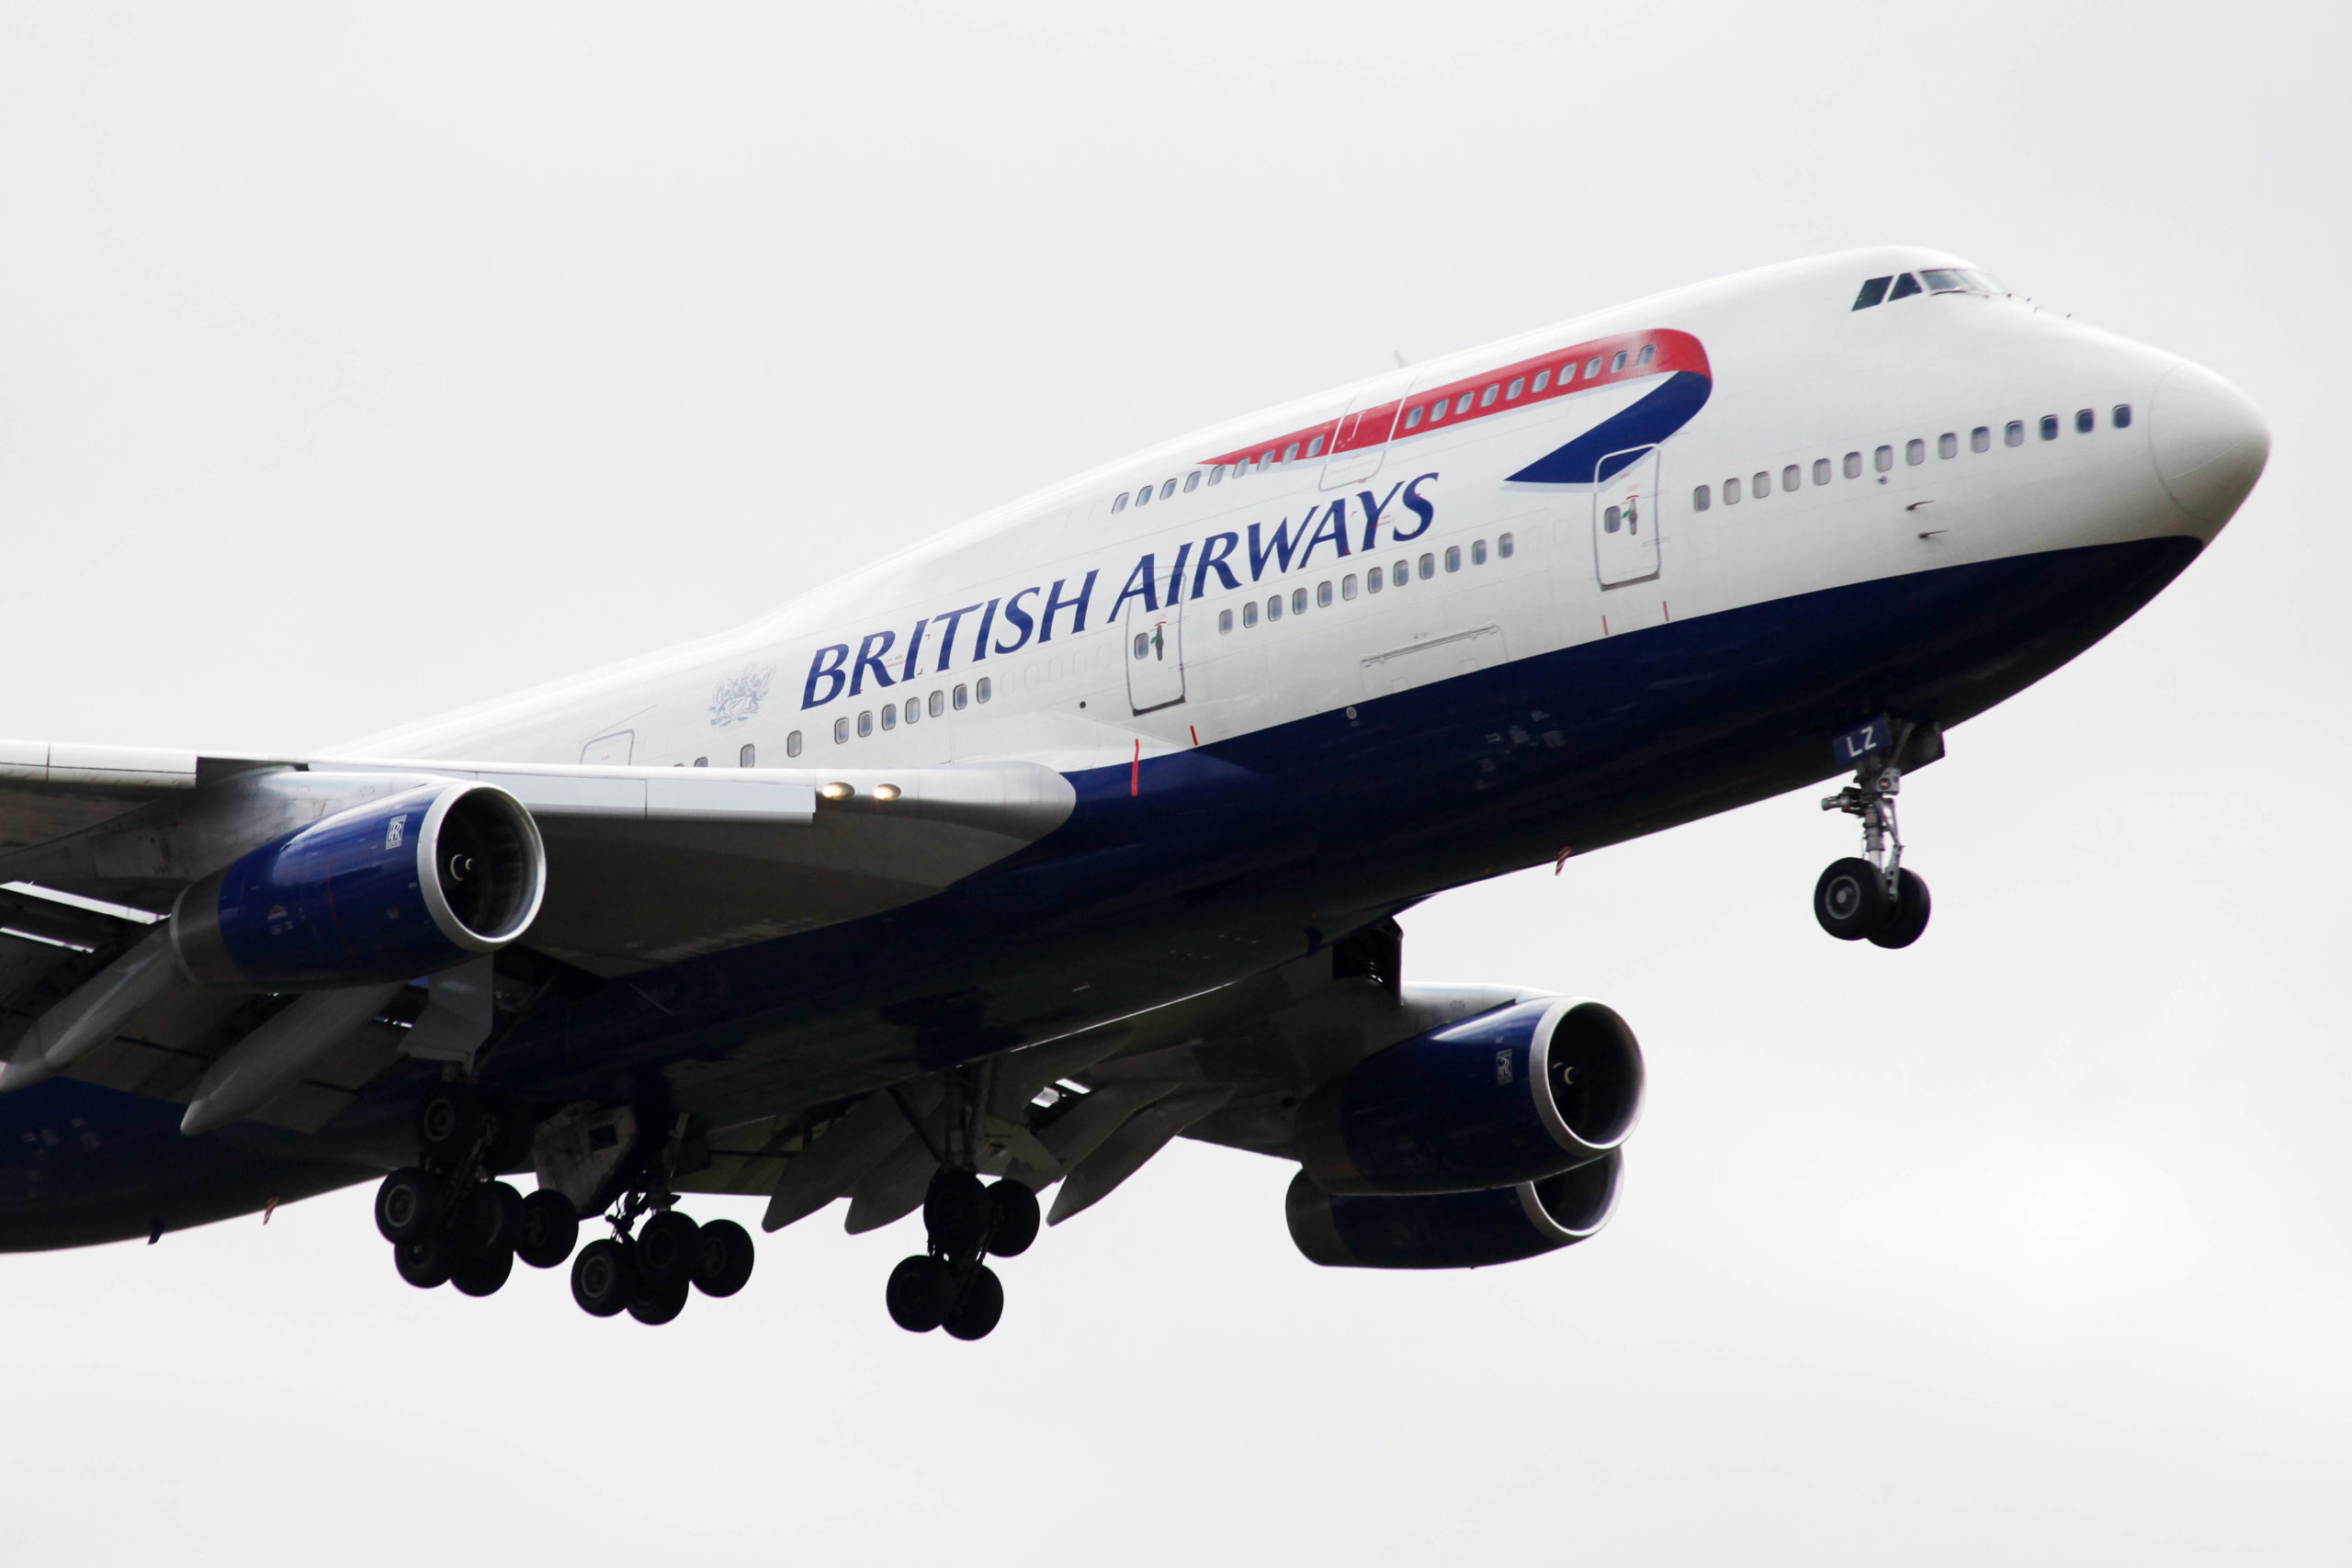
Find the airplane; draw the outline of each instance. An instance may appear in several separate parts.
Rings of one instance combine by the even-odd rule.
[[[1305,1258],[1335,1268],[1471,1268],[1533,1258],[1586,1241],[1610,1219],[1645,1077],[1635,1033],[1604,1001],[1518,986],[1406,981],[1397,914],[1447,888],[1595,851],[1828,780],[1862,840],[1816,883],[1813,914],[1830,937],[1897,952],[1922,938],[1932,906],[1899,836],[1897,796],[1954,727],[2050,674],[2135,613],[2197,558],[2259,479],[2269,438],[2256,406],[2215,373],[2032,304],[1954,254],[1892,246],[1807,259],[1667,292],[1257,412],[1134,454],[964,523],[729,632],[310,755],[227,755],[70,742],[0,742],[0,1247],[19,1251],[147,1238],[372,1179],[376,1223],[410,1284],[485,1296],[526,1267],[564,1267],[581,1309],[654,1325],[745,1287],[756,1253],[744,1225],[687,1214],[691,1194],[759,1195],[770,1232],[843,1201],[853,1234],[922,1212],[926,1244],[884,1280],[885,1308],[902,1328],[978,1339],[1001,1318],[1000,1262],[1105,1197],[1180,1135],[1294,1163],[1287,1225]]]

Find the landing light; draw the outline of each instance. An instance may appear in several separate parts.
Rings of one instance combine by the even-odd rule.
[[[854,795],[853,787],[846,783],[835,782],[824,784],[819,791],[822,798],[831,801],[837,801],[848,799]]]
[[[899,787],[889,784],[882,784],[876,786],[873,792],[875,800],[887,802],[898,799],[901,793]]]

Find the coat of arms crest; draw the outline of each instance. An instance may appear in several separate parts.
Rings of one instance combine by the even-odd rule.
[[[709,707],[713,726],[722,728],[747,721],[755,716],[770,687],[775,668],[770,665],[752,664],[734,675],[723,679],[716,685]]]

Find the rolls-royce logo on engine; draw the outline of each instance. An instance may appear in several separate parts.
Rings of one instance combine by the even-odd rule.
[[[774,672],[774,665],[752,664],[734,675],[721,680],[715,688],[709,706],[712,726],[722,728],[747,721],[755,716],[770,687]]]

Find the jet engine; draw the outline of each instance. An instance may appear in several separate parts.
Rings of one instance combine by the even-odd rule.
[[[1623,1153],[1614,1149],[1600,1157],[1536,1181],[1487,1190],[1406,1196],[1339,1196],[1322,1191],[1302,1169],[1286,1195],[1286,1215],[1295,1245],[1310,1261],[1328,1267],[1419,1269],[1480,1267],[1542,1255],[1589,1238],[1605,1224],[1615,1203]]]
[[[520,936],[537,915],[546,889],[545,856],[538,831],[527,810],[511,794],[480,783],[449,782],[424,785],[333,815],[264,846],[184,889],[175,907],[170,928],[175,957],[191,981],[212,988],[281,991],[345,987],[416,977],[503,948]]]
[[[1324,1191],[1335,1194],[1438,1193],[1499,1188],[1545,1178],[1608,1155],[1631,1133],[1641,1101],[1645,1068],[1634,1035],[1616,1012],[1597,1001],[1557,998],[1531,1000],[1417,1036],[1375,1054],[1307,1098],[1297,1114],[1298,1149],[1306,1174]]]

